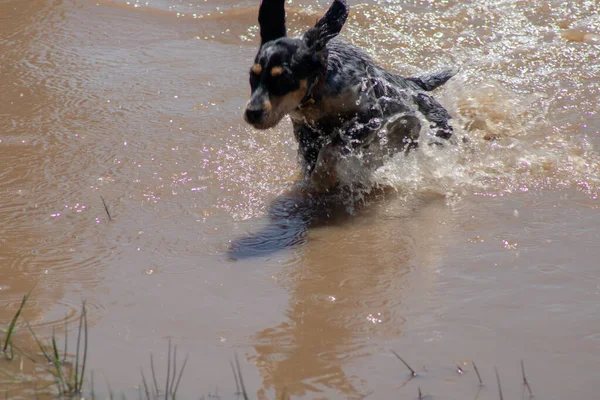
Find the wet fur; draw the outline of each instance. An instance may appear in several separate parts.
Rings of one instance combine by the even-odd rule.
[[[305,175],[317,189],[329,190],[337,186],[336,165],[341,156],[360,151],[366,160],[365,167],[378,167],[385,157],[416,147],[421,129],[421,120],[427,121],[433,134],[434,143],[441,144],[443,140],[451,138],[453,133],[448,112],[426,92],[439,87],[457,72],[449,70],[421,77],[408,78],[392,73],[377,65],[359,48],[334,38],[339,32],[347,19],[348,7],[344,0],[335,0],[325,15],[299,39],[286,37],[284,0],[262,0],[259,12],[259,22],[261,33],[261,44],[250,72],[251,96],[244,113],[245,120],[258,129],[272,128],[286,115],[291,116],[295,137],[299,144],[299,156]]]

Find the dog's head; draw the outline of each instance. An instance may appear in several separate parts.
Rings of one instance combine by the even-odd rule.
[[[273,127],[287,114],[297,108],[310,93],[317,79],[326,72],[327,64],[327,43],[339,33],[348,16],[348,8],[344,0],[335,0],[325,15],[299,39],[286,37],[284,0],[263,0],[260,7],[258,19],[260,27],[261,44],[250,72],[251,97],[244,111],[244,119],[256,128],[265,129]]]

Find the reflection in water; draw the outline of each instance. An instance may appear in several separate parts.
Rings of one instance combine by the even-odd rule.
[[[340,224],[348,220],[351,215],[350,210],[358,205],[352,202],[352,208],[349,208],[348,194],[340,193],[329,195],[307,192],[300,187],[302,182],[296,184],[296,189],[282,195],[273,201],[269,209],[268,224],[259,231],[235,240],[229,250],[230,257],[234,259],[241,259],[251,257],[265,256],[281,250],[301,245],[306,243],[308,229],[331,224]]]
[[[255,362],[263,378],[263,388],[259,392],[259,397],[268,398],[267,390],[275,390],[277,399],[285,395],[293,397],[332,390],[351,398],[362,398],[364,389],[357,386],[357,379],[344,371],[357,358],[369,353],[370,337],[379,335],[395,337],[401,334],[404,317],[395,314],[407,288],[409,271],[419,257],[421,268],[431,264],[427,258],[437,253],[435,244],[430,240],[439,234],[439,220],[447,219],[449,210],[441,196],[432,196],[426,199],[400,199],[389,196],[372,199],[358,213],[350,214],[338,199],[288,194],[277,199],[272,205],[269,225],[255,234],[237,240],[231,248],[232,256],[244,257],[269,254],[280,249],[301,244],[301,261],[290,267],[291,271],[283,270],[283,281],[290,294],[289,304],[285,320],[276,326],[259,331],[254,336]],[[384,208],[389,220],[374,222],[380,208]]]
[[[291,194],[285,194],[274,201],[270,209],[268,224],[258,232],[252,234],[235,240],[231,245],[229,252],[229,256],[234,259],[239,259],[262,256],[284,249],[289,248],[305,243],[306,239],[306,232],[314,216],[312,214],[313,209],[309,205],[314,199],[298,196]]]
[[[291,190],[273,200],[268,210],[268,224],[257,232],[237,239],[232,242],[228,254],[233,259],[240,259],[264,256],[286,249],[305,244],[307,240],[307,233],[309,229],[325,226],[340,226],[351,220],[356,213],[361,211],[370,204],[391,196],[396,192],[392,186],[381,185],[366,187],[354,183],[351,189],[346,186],[343,190],[327,194],[315,192],[303,181],[298,181]]]

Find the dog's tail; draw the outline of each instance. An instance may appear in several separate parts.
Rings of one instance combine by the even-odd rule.
[[[442,85],[459,72],[459,68],[454,68],[435,72],[433,73],[418,77],[410,78],[406,78],[406,80],[412,82],[417,85],[421,89],[427,91],[431,91]]]

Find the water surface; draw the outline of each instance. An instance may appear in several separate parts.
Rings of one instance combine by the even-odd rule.
[[[394,189],[357,206],[308,199],[291,189],[299,178],[295,145],[289,120],[268,131],[255,131],[240,116],[249,93],[247,73],[257,47],[256,2],[225,0],[73,1],[3,0],[0,11],[0,321],[9,321],[24,294],[35,286],[25,318],[44,335],[61,328],[66,314],[69,329],[74,332],[81,299],[87,299],[91,326],[89,367],[115,390],[135,398],[140,366],[147,367],[150,352],[165,363],[167,337],[191,356],[179,393],[186,399],[211,394],[234,399],[235,386],[228,363],[237,354],[252,398],[339,398],[417,398],[419,386],[424,394],[446,399],[497,399],[493,367],[498,367],[505,397],[522,395],[520,362],[523,358],[535,396],[541,399],[593,398],[598,391],[600,344],[599,202],[600,88],[600,11],[595,1],[411,1],[351,2],[351,14],[341,37],[365,48],[379,63],[403,75],[416,75],[449,66],[460,66],[462,72],[434,94],[453,116],[456,132],[471,139],[467,145],[441,151],[425,147],[408,157],[398,157],[377,172],[376,179]],[[326,10],[327,2],[294,1],[287,4],[289,33],[299,34]],[[0,387],[15,396],[28,386],[0,380]],[[414,380],[389,349],[394,349],[418,371]],[[486,385],[480,389],[470,361],[476,361]],[[106,201],[113,220],[108,219],[101,198]],[[24,329],[17,339],[30,343]],[[19,365],[2,362],[2,369]]]

